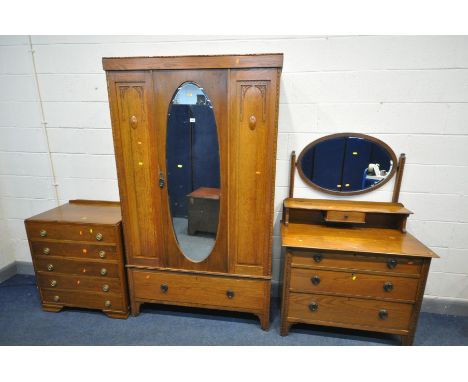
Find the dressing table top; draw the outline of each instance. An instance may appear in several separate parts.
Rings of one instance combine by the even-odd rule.
[[[281,228],[282,240],[282,245],[286,247],[291,247],[321,250],[329,250],[396,255],[405,256],[427,257],[438,258],[436,254],[409,233],[404,233],[396,229],[376,228],[346,227],[340,227],[315,224],[305,224],[291,223],[287,226],[283,224]]]

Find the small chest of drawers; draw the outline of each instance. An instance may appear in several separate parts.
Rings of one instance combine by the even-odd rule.
[[[25,223],[39,291],[43,309],[47,311],[58,312],[64,307],[76,307],[102,310],[108,316],[116,318],[128,318],[129,308],[125,274],[124,270],[121,221],[121,216],[119,203],[95,201],[75,200],[66,204],[27,219]]]
[[[398,203],[345,202],[286,199],[285,204],[285,220],[282,226],[282,245],[287,248],[284,268],[281,335],[286,335],[293,324],[304,323],[389,333],[401,335],[403,344],[412,344],[431,259],[438,256],[405,230],[406,218],[410,212]]]

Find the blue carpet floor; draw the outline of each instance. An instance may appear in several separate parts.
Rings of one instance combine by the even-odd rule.
[[[279,334],[279,302],[273,300],[271,326],[269,332],[261,331],[257,317],[247,314],[155,305],[143,305],[140,317],[130,317],[126,320],[110,319],[100,312],[81,309],[65,309],[59,313],[48,313],[41,310],[38,294],[33,276],[18,275],[0,284],[0,345],[395,345],[399,343],[397,337],[379,334],[301,325],[293,326],[289,335],[283,338]],[[460,317],[421,313],[414,345],[468,345],[468,317]]]

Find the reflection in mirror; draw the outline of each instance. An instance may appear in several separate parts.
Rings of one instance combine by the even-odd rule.
[[[218,226],[220,191],[220,170],[218,141],[216,124],[211,102],[204,90],[194,83],[186,82],[179,87],[170,104],[168,114],[166,153],[167,182],[170,210],[174,230],[178,244],[184,255],[193,262],[200,262],[207,258],[214,247]]]
[[[338,134],[322,138],[312,143],[304,149],[298,160],[299,173],[309,183],[325,191],[336,193],[359,193],[380,186],[393,175],[396,158],[392,150],[384,143],[372,137],[359,134]]]

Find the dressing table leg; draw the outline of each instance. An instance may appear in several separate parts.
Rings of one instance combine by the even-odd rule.
[[[414,334],[410,334],[408,335],[402,335],[401,338],[401,345],[405,346],[409,346],[413,345],[414,339]]]
[[[131,312],[132,316],[136,317],[137,316],[141,313],[140,312],[141,303],[136,301],[132,300],[131,305]]]
[[[269,310],[268,312],[264,312],[264,313],[258,316],[260,320],[261,328],[262,330],[267,331],[269,330],[270,323],[269,320]]]
[[[58,312],[62,310],[63,308],[63,306],[55,305],[51,305],[43,304],[42,307],[43,310],[47,312]]]
[[[281,336],[285,336],[289,334],[289,331],[292,324],[285,320],[282,320],[281,324],[280,333]]]

